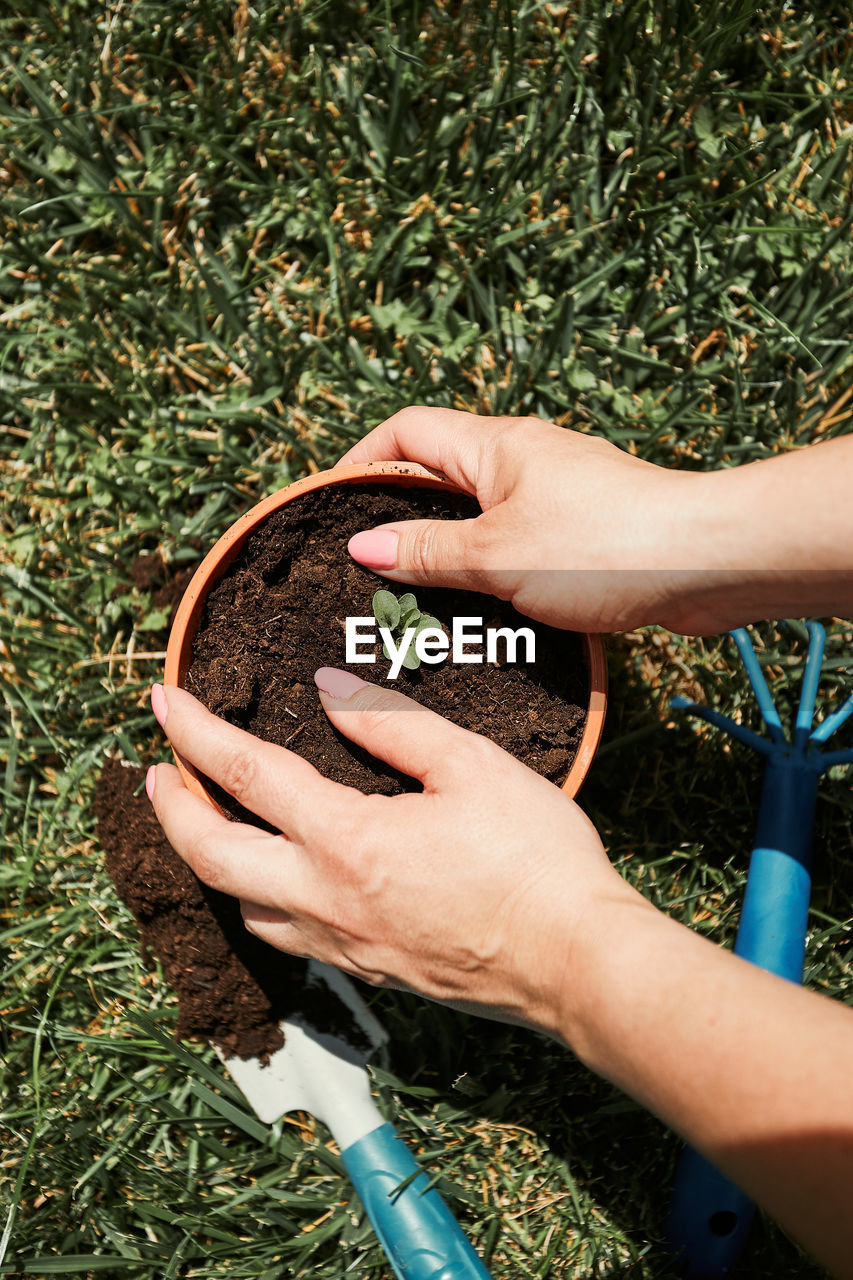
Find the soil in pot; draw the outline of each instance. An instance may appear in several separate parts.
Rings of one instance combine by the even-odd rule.
[[[413,590],[419,608],[450,628],[454,616],[483,617],[484,627],[531,627],[536,635],[536,662],[507,665],[499,649],[499,662],[458,665],[450,661],[400,673],[393,686],[457,724],[490,737],[517,758],[560,785],[567,775],[582,736],[590,688],[579,636],[529,621],[504,602],[475,592],[392,584],[354,562],[346,550],[348,539],[357,531],[390,521],[427,517],[449,519],[476,516],[479,506],[465,495],[385,484],[343,485],[320,488],[293,500],[271,516],[251,535],[239,556],[209,593],[184,684],[212,711],[257,736],[282,745],[305,757],[326,775],[367,792],[391,794],[420,786],[356,747],[331,727],[320,705],[312,675],[319,666],[341,666],[373,682],[384,682],[391,665],[375,645],[376,665],[348,664],[345,659],[345,618],[370,616],[373,593],[390,587],[398,596]],[[222,807],[234,817],[246,817],[232,799],[208,783]]]

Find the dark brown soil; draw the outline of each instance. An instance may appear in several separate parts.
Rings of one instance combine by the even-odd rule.
[[[144,553],[137,556],[128,568],[122,563],[116,564],[117,574],[120,580],[111,593],[110,600],[119,600],[128,615],[127,621],[134,627],[143,626],[149,636],[161,631],[169,632],[176,610],[194,573],[194,566],[178,568],[166,561],[160,551],[149,554]],[[199,539],[189,539],[189,548],[198,551],[200,561],[205,551]],[[152,630],[153,614],[164,614],[162,624]]]
[[[294,501],[270,517],[248,541],[242,553],[211,591],[196,639],[185,686],[211,710],[263,739],[284,745],[311,761],[326,775],[369,792],[390,794],[419,786],[352,745],[330,725],[319,702],[312,675],[320,665],[344,667],[373,682],[384,682],[390,665],[376,645],[376,665],[346,664],[344,620],[349,616],[370,616],[373,592],[390,584],[352,561],[345,546],[355,532],[388,521],[422,517],[463,518],[480,510],[470,497],[384,485],[325,487]],[[517,758],[559,784],[565,779],[582,736],[589,685],[579,637],[525,619],[506,603],[474,592],[391,585],[396,595],[413,590],[421,610],[438,618],[449,630],[454,616],[483,616],[485,626],[533,627],[536,635],[536,664],[443,664],[402,672],[393,686],[457,724],[489,736]],[[214,788],[221,805],[234,816],[244,816],[230,798]]]
[[[118,892],[138,922],[144,951],[151,951],[161,962],[166,978],[179,997],[178,1036],[211,1038],[228,1054],[266,1057],[284,1042],[278,1023],[301,1008],[307,963],[279,952],[245,931],[237,900],[203,886],[165,839],[144,790],[144,770],[107,759],[99,779],[95,802],[99,839],[106,856],[106,866]],[[311,1022],[323,1030],[344,1030],[352,1040],[351,1021],[336,999],[311,992]]]
[[[130,568],[130,575],[133,586],[141,593],[151,592],[151,606],[154,610],[167,609],[171,610],[170,626],[179,603],[194,573],[194,566],[174,572],[159,553],[139,555],[133,562]],[[195,550],[203,551],[197,539],[192,539]]]

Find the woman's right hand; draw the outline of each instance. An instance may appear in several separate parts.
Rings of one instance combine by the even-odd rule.
[[[407,459],[437,469],[479,501],[483,514],[471,520],[397,522],[357,534],[348,546],[357,561],[396,582],[475,588],[510,601],[523,614],[553,625],[583,631],[616,631],[653,623],[688,634],[714,633],[764,617],[836,612],[853,593],[853,576],[843,558],[850,540],[838,521],[850,521],[832,495],[848,486],[853,439],[841,440],[748,466],[704,473],[668,469],[643,461],[603,440],[533,418],[491,418],[445,409],[412,407],[395,414],[348,451],[338,464]],[[793,509],[805,518],[791,521]]]

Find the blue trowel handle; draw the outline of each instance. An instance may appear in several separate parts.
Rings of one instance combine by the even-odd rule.
[[[810,892],[811,837],[819,774],[799,755],[786,751],[770,758],[766,771],[754,847],[734,952],[751,962],[792,982],[801,982]],[[749,1198],[699,1154],[687,1148],[679,1165],[667,1229],[670,1242],[683,1256],[690,1280],[718,1280],[731,1270],[746,1239],[754,1208]]]
[[[392,1266],[399,1280],[490,1280],[490,1275],[435,1188],[429,1188],[429,1179],[390,1124],[386,1122],[342,1151],[342,1160]]]

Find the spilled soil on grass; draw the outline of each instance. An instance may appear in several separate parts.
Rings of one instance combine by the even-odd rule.
[[[144,791],[144,770],[109,758],[100,773],[95,800],[98,838],[105,853],[106,866],[119,895],[137,920],[144,955],[155,955],[179,1001],[178,1036],[211,1039],[228,1055],[266,1058],[284,1043],[279,1023],[304,1009],[309,998],[311,1020],[320,1030],[337,1031],[354,1040],[351,1016],[336,999],[318,987],[305,996],[307,963],[276,950],[245,930],[237,900],[203,885],[167,842]]]

